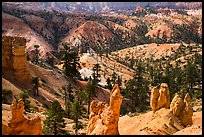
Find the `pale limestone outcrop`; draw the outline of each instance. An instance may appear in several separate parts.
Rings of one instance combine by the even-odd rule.
[[[26,82],[31,81],[31,77],[28,70],[27,65],[27,63],[25,53],[26,43],[26,39],[22,37],[15,37],[7,36],[3,36],[2,39],[2,69],[3,73],[6,73],[8,71],[12,71],[8,73],[13,73],[12,78],[14,75],[15,80],[22,82]]]
[[[117,135],[119,134],[118,129],[118,124],[120,112],[120,108],[122,103],[122,95],[120,94],[120,90],[117,84],[116,84],[110,93],[110,101],[109,105],[104,102],[98,102],[95,100],[94,100],[91,102],[90,111],[89,121],[87,129],[87,134],[90,135]]]
[[[163,108],[169,109],[170,107],[170,98],[168,85],[166,83],[162,83],[160,86],[160,89],[159,90],[155,87],[152,88],[151,93],[150,105],[153,111],[154,112],[155,112],[160,109]]]
[[[182,101],[182,99],[178,96],[180,95],[176,94],[175,95],[172,101],[170,107],[171,112],[172,110],[173,115],[177,116],[180,120],[182,125],[186,127],[187,125],[191,125],[192,123],[193,109],[189,102],[190,102],[190,97],[188,93],[185,96],[184,101]]]
[[[41,121],[40,117],[34,118],[30,120],[24,116],[24,102],[21,100],[20,99],[17,103],[16,100],[13,100],[11,107],[12,117],[13,118],[9,121],[8,125],[3,125],[3,129],[7,130],[1,133],[3,134],[12,135],[40,135],[42,132],[42,128]]]

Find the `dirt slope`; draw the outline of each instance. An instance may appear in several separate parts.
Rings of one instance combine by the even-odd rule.
[[[154,135],[163,134],[167,134],[162,130],[164,130],[164,126],[163,128],[164,123],[168,123],[168,119],[164,119],[165,113],[160,118],[154,119],[152,122],[152,111],[149,111],[149,112],[142,114],[141,114],[138,116],[130,117],[126,115],[119,118],[119,131],[120,135],[135,135],[156,134]],[[179,131],[173,131],[173,129],[171,129],[174,133],[176,135],[184,134],[193,135],[197,135],[202,133],[202,112],[194,112],[193,117],[193,124],[190,126],[183,129],[180,126],[181,130]],[[145,131],[145,129],[149,129],[151,131]],[[177,127],[179,127],[179,123],[177,123]],[[169,130],[168,128],[167,132]]]

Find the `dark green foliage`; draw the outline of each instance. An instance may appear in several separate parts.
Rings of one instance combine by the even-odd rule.
[[[55,58],[51,57],[48,56],[46,61],[50,66],[54,67],[54,59]]]
[[[71,109],[70,110],[72,102],[74,101],[74,97],[72,87],[70,83],[69,84],[62,87],[62,90],[63,88],[65,95],[64,93],[65,97],[64,95],[65,103],[65,115],[68,117],[70,117]]]
[[[161,83],[167,83],[169,87],[170,94],[171,101],[175,93],[179,93],[183,98],[187,92],[189,93],[192,99],[201,98],[202,96],[202,57],[198,52],[201,50],[199,44],[191,45],[191,47],[181,44],[176,52],[172,53],[170,57],[163,56],[159,59],[153,60],[154,56],[150,58],[141,60],[139,59],[135,59],[136,69],[135,67],[136,72],[134,78],[126,82],[126,87],[123,92],[123,97],[129,100],[125,106],[122,106],[122,114],[125,114],[130,111],[132,112],[136,112],[140,111],[139,106],[143,110],[149,106],[149,99],[150,93],[148,85],[155,86],[159,87]],[[184,57],[185,61],[181,61],[179,57]],[[192,54],[193,55],[188,57],[188,54]]]
[[[64,112],[63,108],[61,106],[57,100],[54,100],[49,107],[49,109],[47,109],[46,114],[46,120],[44,122],[43,133],[47,135],[66,135],[69,133],[63,129],[65,127],[65,123],[63,118]]]
[[[39,89],[38,91],[39,83],[39,78],[38,77],[34,77],[32,78],[33,88],[33,93],[35,97],[36,95],[39,96]]]
[[[176,24],[174,25],[173,26],[173,34],[172,38],[174,42],[175,43],[182,42],[189,43],[193,41],[193,42],[198,43],[202,43],[202,39],[203,38],[199,37],[198,33],[194,30],[192,28],[190,25],[186,25],[182,24],[183,25]],[[195,23],[194,25],[196,25]]]
[[[67,76],[71,76],[80,77],[80,74],[78,70],[76,69],[81,68],[80,65],[79,60],[78,53],[74,51],[69,46],[72,44],[65,42],[67,43],[63,43],[63,49],[61,49],[60,53],[62,57],[61,56],[61,60],[62,60],[64,64],[63,66],[65,75]]]
[[[2,89],[2,103],[7,104],[11,104],[12,103],[13,95],[11,90],[6,89]]]
[[[111,81],[113,86],[116,84],[117,75],[115,71],[114,71],[112,75]]]
[[[88,114],[89,116],[90,108],[91,98],[97,95],[95,95],[96,89],[96,84],[95,86],[92,80],[89,80],[89,81],[86,87],[86,91],[88,94]]]
[[[107,87],[105,88],[108,88],[110,90],[114,87],[112,86],[110,78],[108,78],[106,82],[107,82]]]
[[[29,90],[24,90],[19,96],[19,98],[23,100],[24,104],[24,107],[25,111],[30,112],[31,105],[29,99],[28,101],[29,95],[28,97],[29,92],[32,92]]]
[[[80,117],[81,119],[82,111],[82,107],[79,102],[77,98],[72,105],[71,114],[73,119],[75,123],[75,127],[76,127],[78,128],[75,128],[75,133],[77,136],[78,129],[81,127],[77,125],[80,123],[78,122],[80,121],[78,121]]]
[[[35,50],[34,54],[35,52],[35,56],[33,62],[37,64],[38,64],[39,56],[39,47],[41,46],[37,45],[34,45]]]
[[[27,61],[30,61],[29,52],[26,52],[26,57]]]
[[[125,95],[130,99],[131,105],[131,110],[129,111],[133,112],[138,111],[137,108],[138,106],[139,110],[140,110],[144,111],[148,103],[147,99],[148,91],[147,79],[143,78],[144,73],[144,69],[141,61],[139,61],[137,65],[136,71],[133,79],[129,80],[126,84]]]
[[[92,71],[93,69],[93,81],[94,85],[97,85],[98,82],[100,82],[100,76],[99,72],[101,71],[101,68],[99,64],[97,63],[98,64],[94,64]]]

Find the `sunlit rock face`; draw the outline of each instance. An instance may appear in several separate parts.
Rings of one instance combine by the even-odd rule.
[[[87,135],[117,135],[119,134],[118,129],[118,124],[120,112],[120,108],[122,103],[122,95],[120,94],[120,90],[118,86],[116,84],[110,93],[110,101],[109,105],[103,102],[98,102],[94,100],[91,102],[90,111],[89,121],[87,129]]]
[[[20,99],[17,103],[16,100],[13,100],[11,107],[12,117],[13,118],[9,121],[8,125],[2,124],[2,134],[7,135],[40,135],[42,132],[42,128],[41,121],[40,117],[38,117],[31,119],[26,118],[23,113],[24,113],[24,102],[21,100]]]
[[[182,125],[186,127],[187,125],[191,125],[192,123],[193,109],[189,102],[190,102],[190,97],[188,93],[185,96],[184,101],[182,101],[182,100],[177,93],[176,95],[175,95],[171,103],[170,109],[176,117],[177,116],[180,120]]]
[[[162,108],[164,108],[170,110],[174,116],[175,116],[180,120],[181,124],[185,127],[192,124],[193,109],[189,102],[190,102],[190,97],[188,93],[185,96],[184,101],[181,99],[178,93],[176,93],[170,104],[170,98],[168,85],[166,83],[162,83],[159,90],[157,87],[153,87],[151,91],[150,105],[153,111],[153,115],[154,114],[159,110]]]
[[[22,82],[27,82],[31,80],[31,77],[28,70],[26,58],[25,52],[26,44],[26,39],[22,37],[15,37],[7,36],[3,36],[2,39],[2,68],[3,74],[7,72],[8,71],[10,71],[10,73],[13,73],[13,76],[15,80]]]
[[[170,98],[168,85],[166,83],[162,83],[160,86],[160,89],[159,90],[155,87],[152,88],[151,93],[150,105],[153,111],[154,112],[155,112],[160,109],[163,108],[169,109],[170,107]]]

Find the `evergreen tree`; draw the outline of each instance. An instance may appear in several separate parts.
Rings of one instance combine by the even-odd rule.
[[[111,82],[110,78],[109,78],[106,80],[107,84],[107,88],[110,90],[113,88]]]
[[[141,110],[145,110],[145,107],[146,109],[148,103],[146,99],[147,99],[148,89],[148,84],[147,80],[143,78],[144,73],[144,69],[142,65],[141,61],[139,61],[136,68],[136,72],[133,79],[129,80],[126,84],[126,86],[125,93],[128,98],[130,98],[131,102],[131,111],[133,112],[137,111],[136,108],[137,105]]]
[[[94,64],[92,71],[93,69],[93,82],[96,86],[97,84],[100,80],[100,76],[99,72],[101,71],[100,65],[97,63],[98,64]]]
[[[33,77],[32,79],[33,87],[33,92],[35,97],[36,95],[39,96],[39,89],[38,91],[39,83],[39,78],[37,77]]]
[[[112,79],[111,80],[113,85],[117,84],[116,83],[116,81],[117,75],[115,71],[114,71],[112,75]]]
[[[62,59],[60,59],[64,62],[63,66],[65,75],[68,76],[75,76],[80,77],[80,73],[78,72],[77,68],[82,68],[80,67],[79,58],[77,52],[73,51],[70,47],[67,46],[71,44],[69,43],[65,42],[67,43],[63,43],[63,49],[61,49],[60,53],[62,57]]]
[[[88,94],[88,116],[90,112],[90,107],[91,99],[93,96],[97,96],[95,95],[96,87],[93,82],[92,80],[88,80],[90,81],[88,82],[86,87],[86,91]]]
[[[46,120],[44,122],[43,132],[44,134],[53,135],[60,135],[67,134],[69,133],[62,128],[65,128],[65,123],[63,117],[64,111],[63,109],[57,100],[54,100],[49,107],[49,109],[47,109],[46,114]]]
[[[75,124],[75,134],[77,135],[78,130],[79,128],[78,123],[79,125],[79,118],[81,118],[82,112],[82,106],[80,104],[78,99],[76,99],[73,104],[71,114],[74,120]]]
[[[64,95],[65,103],[65,115],[68,117],[70,117],[71,108],[70,110],[71,106],[71,104],[74,100],[74,98],[71,84],[69,82],[69,84],[62,87],[63,91],[64,89],[65,97]]]
[[[24,103],[25,111],[30,112],[31,105],[29,100],[27,99],[29,98],[28,94],[29,90],[25,90],[19,95],[20,96],[18,97],[22,99]]]
[[[34,61],[37,65],[38,64],[39,56],[39,47],[41,46],[37,45],[34,45],[35,50],[35,54]]]

